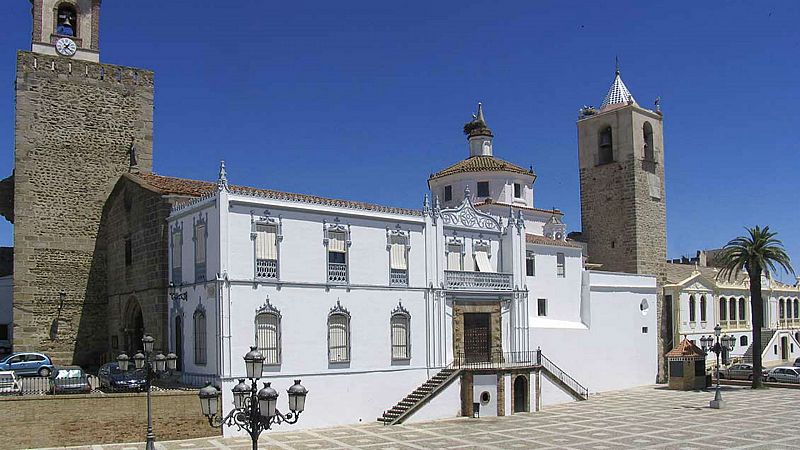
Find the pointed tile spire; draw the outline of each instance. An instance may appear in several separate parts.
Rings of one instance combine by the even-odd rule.
[[[616,64],[615,78],[604,99],[600,107],[600,111],[602,111],[610,109],[617,105],[626,105],[630,103],[636,103],[632,95],[622,80],[620,74],[618,58]]]

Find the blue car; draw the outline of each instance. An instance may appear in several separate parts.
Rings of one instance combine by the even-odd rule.
[[[17,352],[6,356],[0,359],[0,371],[13,371],[16,375],[21,376],[26,375],[48,377],[53,371],[53,365],[51,359],[46,355],[41,353],[27,352]]]

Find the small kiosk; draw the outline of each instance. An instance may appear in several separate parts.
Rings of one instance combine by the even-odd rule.
[[[667,353],[669,372],[669,381],[668,388],[677,390],[695,390],[704,389],[707,385],[705,358],[705,353],[699,348],[685,337],[676,348]]]

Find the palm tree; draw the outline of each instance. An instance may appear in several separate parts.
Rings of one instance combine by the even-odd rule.
[[[761,275],[764,270],[774,273],[778,266],[788,273],[795,274],[781,241],[774,237],[778,234],[770,231],[768,225],[763,228],[756,226],[752,228],[746,228],[748,235],[737,237],[726,244],[717,258],[717,263],[722,268],[717,276],[718,279],[725,278],[729,281],[744,269],[748,273],[751,302],[753,374],[752,379],[752,389],[762,388],[762,350],[761,333],[764,320],[763,313],[763,304],[761,284]]]

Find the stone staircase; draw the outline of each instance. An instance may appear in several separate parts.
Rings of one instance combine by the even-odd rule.
[[[387,425],[402,423],[403,420],[426,403],[432,398],[456,379],[460,373],[460,369],[456,369],[451,367],[448,367],[441,370],[435,375],[420,386],[389,410],[384,412],[377,420]]]
[[[777,332],[777,330],[762,328],[761,337],[761,350],[763,354],[763,352],[769,344],[773,337]],[[753,360],[753,344],[751,343],[743,355],[743,360],[744,362],[752,364]]]

